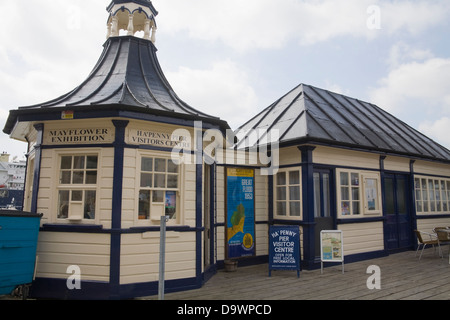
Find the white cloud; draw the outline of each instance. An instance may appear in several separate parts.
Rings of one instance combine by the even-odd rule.
[[[234,129],[243,124],[243,119],[249,119],[257,113],[258,100],[255,92],[251,85],[247,74],[231,61],[222,61],[214,63],[209,69],[202,70],[198,70],[185,67],[181,67],[175,72],[165,72],[168,79],[178,96],[187,103],[197,109],[213,116],[217,116],[226,121]]]
[[[450,117],[444,117],[435,121],[425,121],[419,125],[419,131],[423,132],[426,135],[443,145],[450,149],[450,137],[449,133],[450,123]]]
[[[387,77],[383,78],[380,82],[380,86],[370,91],[371,101],[388,110],[395,113],[410,111],[412,106],[416,105],[420,105],[423,114],[429,107],[433,107],[433,112],[437,112],[446,114],[450,114],[450,58],[446,59],[442,58],[433,58],[420,62],[412,62],[400,65],[389,73]]]
[[[254,49],[281,48],[287,41],[294,40],[304,45],[313,44],[341,36],[352,36],[370,39],[382,34],[376,30],[370,30],[367,26],[367,21],[372,18],[373,13],[367,10],[371,5],[379,6],[381,15],[380,20],[381,29],[388,34],[403,32],[411,34],[418,34],[430,27],[446,21],[450,8],[449,0],[440,0],[431,2],[423,0],[415,1],[355,0],[338,1],[332,0],[285,0],[281,1],[261,0],[217,0],[213,1],[205,0],[193,0],[189,1],[181,0],[154,0],[155,4],[164,15],[160,28],[163,32],[185,32],[191,38],[210,41],[219,41],[239,51]]]

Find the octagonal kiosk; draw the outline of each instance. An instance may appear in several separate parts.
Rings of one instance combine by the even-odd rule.
[[[202,131],[213,128],[222,134],[230,127],[226,122],[190,107],[177,96],[163,74],[156,55],[155,38],[157,12],[149,0],[126,1],[114,0],[108,7],[107,40],[99,60],[86,80],[72,91],[51,101],[11,111],[4,129],[12,138],[28,142],[28,164],[24,210],[43,214],[37,251],[39,258],[35,284],[30,295],[41,298],[96,299],[120,299],[156,294],[158,287],[159,228],[161,216],[170,215],[167,237],[166,291],[200,287],[205,272],[203,235],[205,231],[203,222],[210,213],[204,206],[215,194],[209,191],[209,183],[213,183],[215,169],[205,165],[202,155]],[[133,36],[140,31],[144,38]]]

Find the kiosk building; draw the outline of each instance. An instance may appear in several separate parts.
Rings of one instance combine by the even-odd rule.
[[[320,268],[320,230],[343,230],[346,262],[387,255],[402,250],[412,249],[418,244],[412,231],[450,225],[450,151],[420,133],[375,105],[301,83],[231,135],[226,121],[194,109],[179,98],[166,79],[157,60],[155,41],[157,11],[149,0],[113,0],[108,7],[108,37],[102,54],[88,78],[74,90],[51,101],[10,111],[4,130],[11,138],[28,142],[24,211],[43,213],[39,238],[37,272],[31,295],[42,298],[95,299],[123,299],[156,294],[158,289],[160,218],[169,215],[166,249],[166,290],[170,292],[201,287],[229,259],[239,259],[242,264],[267,262],[269,254],[269,225],[297,225],[300,230],[301,263],[304,268]],[[81,290],[67,287],[68,269],[76,265],[81,273]]]

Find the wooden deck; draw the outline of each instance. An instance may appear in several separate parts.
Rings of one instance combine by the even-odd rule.
[[[268,276],[267,264],[248,267],[239,267],[235,273],[227,273],[221,270],[200,289],[184,292],[165,294],[165,300],[294,300],[450,300],[450,268],[447,248],[443,248],[446,257],[442,259],[431,249],[426,249],[420,262],[413,251],[394,254],[387,257],[348,264],[345,265],[345,271],[343,275],[341,266],[333,266],[325,268],[322,275],[320,269],[311,271],[302,271],[299,280],[295,271],[272,271],[272,277]],[[381,271],[381,289],[368,289],[367,282],[372,273],[368,274],[367,270],[370,265],[377,265]],[[156,296],[141,298],[145,300],[157,300]]]

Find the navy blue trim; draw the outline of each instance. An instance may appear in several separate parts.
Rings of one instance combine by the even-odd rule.
[[[36,143],[34,147],[35,152],[33,180],[33,187],[31,205],[30,212],[37,213],[38,194],[39,190],[40,174],[41,170],[42,152],[42,148],[44,128],[44,124],[40,123],[40,124],[33,125],[37,132],[37,136]]]
[[[116,120],[112,120],[113,123],[116,129],[114,147],[114,161],[113,180],[112,203],[112,215],[110,257],[110,279],[111,293],[112,297],[119,298],[120,274],[121,239],[122,200],[123,186],[124,157],[125,139],[125,130],[129,122],[130,121]]]
[[[301,152],[303,166],[302,167],[302,191],[303,213],[303,220],[305,223],[303,227],[304,261],[305,267],[314,263],[315,257],[315,229],[314,206],[314,184],[313,175],[314,171],[313,160],[313,152],[316,147],[312,146],[302,146],[298,147]]]
[[[344,224],[366,223],[377,222],[384,222],[387,218],[384,216],[376,216],[378,217],[374,217],[356,218],[351,218],[345,219],[343,218],[337,219],[337,224],[341,225]]]
[[[446,218],[450,218],[450,214],[432,214],[428,215],[418,215],[415,217],[419,220],[431,219]]]
[[[203,220],[203,167],[203,135],[201,130],[195,130],[194,134],[196,153],[196,197],[195,195],[196,203],[196,222],[195,220],[196,229],[199,230],[203,228],[202,222]],[[202,282],[202,259],[203,253],[202,249],[203,245],[202,240],[202,235],[203,231],[197,231],[196,236],[196,280],[198,285],[200,286]]]

